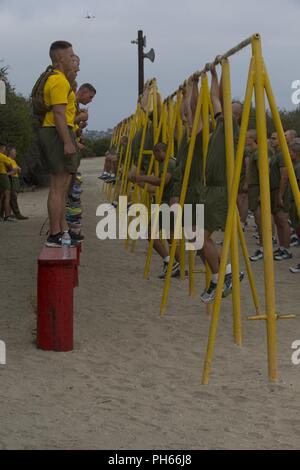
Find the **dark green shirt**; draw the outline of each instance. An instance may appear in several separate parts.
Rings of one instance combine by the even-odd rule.
[[[278,152],[271,158],[270,163],[270,189],[271,191],[276,190],[278,190],[280,185],[280,180],[281,176],[280,173],[280,169],[284,167],[285,166],[282,154],[281,152]]]
[[[227,186],[227,171],[226,158],[225,135],[224,117],[222,116],[217,119],[216,127],[211,136],[208,149],[206,164],[206,186]],[[234,146],[236,151],[239,134],[239,126],[236,118],[233,116],[233,126]]]
[[[176,160],[172,157],[171,156],[168,165],[167,173],[171,174],[171,177],[169,181],[164,187],[162,198],[162,203],[169,203],[169,201],[172,195],[174,182],[173,178],[173,174],[175,170],[176,166]],[[159,174],[160,178],[163,172],[164,165],[164,161],[159,164]]]
[[[258,151],[257,149],[250,153],[249,162],[249,186],[255,185],[259,185],[260,184],[259,179],[258,158]],[[269,165],[273,157],[271,150],[268,150],[268,155]]]
[[[294,164],[294,170],[296,178],[298,182],[298,187],[300,187],[300,161],[296,161]],[[288,185],[289,197],[290,201],[294,201],[295,200],[292,191],[290,183]]]
[[[259,151],[255,150],[250,153],[249,160],[248,164],[249,166],[248,172],[249,178],[248,182],[249,186],[259,185],[259,180],[258,161],[258,152]]]
[[[203,154],[202,131],[196,137],[192,160],[186,196],[185,203],[196,203],[198,199],[202,182],[203,168]],[[179,197],[181,192],[189,148],[190,142],[185,134],[178,152],[178,166],[176,169],[174,177],[174,196]]]
[[[133,161],[136,167],[138,165],[138,161],[141,144],[143,131],[143,126],[135,135],[132,141],[132,155]],[[148,151],[152,151],[154,143],[153,126],[151,122],[150,122],[147,127],[144,144],[144,150]],[[151,154],[143,154],[141,166],[141,170],[147,172],[150,162],[151,158]]]
[[[140,128],[135,134],[132,140],[131,147],[132,159],[135,165],[137,166],[138,161],[139,151],[141,143],[143,128]]]

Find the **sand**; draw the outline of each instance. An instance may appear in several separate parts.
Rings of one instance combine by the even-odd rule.
[[[242,283],[241,293],[243,326],[243,348],[235,347],[232,337],[231,296],[223,302],[210,384],[206,387],[200,384],[210,319],[198,296],[188,297],[188,281],[173,280],[167,312],[163,318],[158,316],[163,284],[157,277],[161,269],[161,261],[154,255],[150,280],[142,279],[147,246],[145,241],[138,241],[134,254],[124,250],[124,241],[101,241],[96,238],[96,207],[105,200],[96,175],[104,159],[90,159],[82,164],[84,187],[83,199],[85,239],[80,270],[80,285],[75,291],[74,329],[75,347],[71,353],[46,352],[36,349],[34,338],[36,323],[36,261],[44,239],[39,233],[46,216],[47,189],[18,195],[22,212],[31,219],[14,224],[0,224],[1,256],[0,340],[5,341],[7,349],[7,365],[0,365],[0,449],[246,449],[297,449],[300,442],[300,367],[291,364],[292,342],[300,338],[299,301],[299,275],[290,274],[287,267],[299,262],[300,247],[293,248],[294,260],[276,263],[277,312],[298,314],[296,319],[278,322],[278,358],[280,378],[276,385],[268,381],[266,351],[266,330],[264,322],[250,322],[245,318],[254,312],[247,280]],[[253,264],[258,290],[263,302],[263,276],[262,263]],[[255,241],[250,230],[247,235],[250,253],[255,250]],[[198,294],[204,285],[204,274],[197,274]]]

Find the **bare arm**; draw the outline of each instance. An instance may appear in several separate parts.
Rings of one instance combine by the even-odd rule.
[[[211,97],[214,113],[215,115],[219,113],[222,113],[222,107],[219,94],[219,86],[217,73],[215,68],[214,67],[211,71],[211,77],[212,75],[211,84]]]
[[[74,145],[72,142],[69,132],[67,124],[66,115],[66,105],[54,105],[53,107],[54,119],[56,128],[59,135],[64,144],[64,151],[65,155],[68,155],[76,153],[76,150]]]
[[[160,186],[161,182],[161,178],[153,175],[148,176],[146,175],[137,175],[135,178],[137,183],[138,183],[142,182],[147,183],[153,186]],[[165,185],[169,182],[171,178],[171,174],[169,173],[166,174]]]

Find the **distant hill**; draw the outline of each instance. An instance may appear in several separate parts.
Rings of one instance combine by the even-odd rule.
[[[111,139],[112,133],[112,129],[107,129],[106,131],[90,130],[84,132],[83,137],[85,137],[92,140],[107,139]]]

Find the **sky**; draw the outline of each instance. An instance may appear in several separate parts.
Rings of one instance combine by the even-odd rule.
[[[19,93],[28,96],[36,79],[49,63],[49,46],[54,40],[63,39],[72,42],[75,52],[81,57],[81,69],[78,79],[79,84],[88,81],[97,88],[97,96],[89,108],[89,129],[103,130],[112,127],[135,110],[138,90],[137,65],[137,46],[130,43],[137,37],[137,30],[142,29],[147,37],[146,52],[153,47],[156,54],[155,63],[145,60],[145,79],[156,77],[161,95],[165,97],[177,89],[183,80],[212,60],[254,33],[259,32],[262,37],[263,53],[277,103],[280,108],[294,109],[291,99],[292,92],[291,85],[293,81],[300,80],[300,67],[298,59],[300,0],[182,0],[0,0],[0,59],[4,59],[0,65],[9,65],[9,79]],[[251,52],[248,48],[231,58],[232,94],[233,98],[243,99]],[[85,20],[87,13],[97,18]]]

